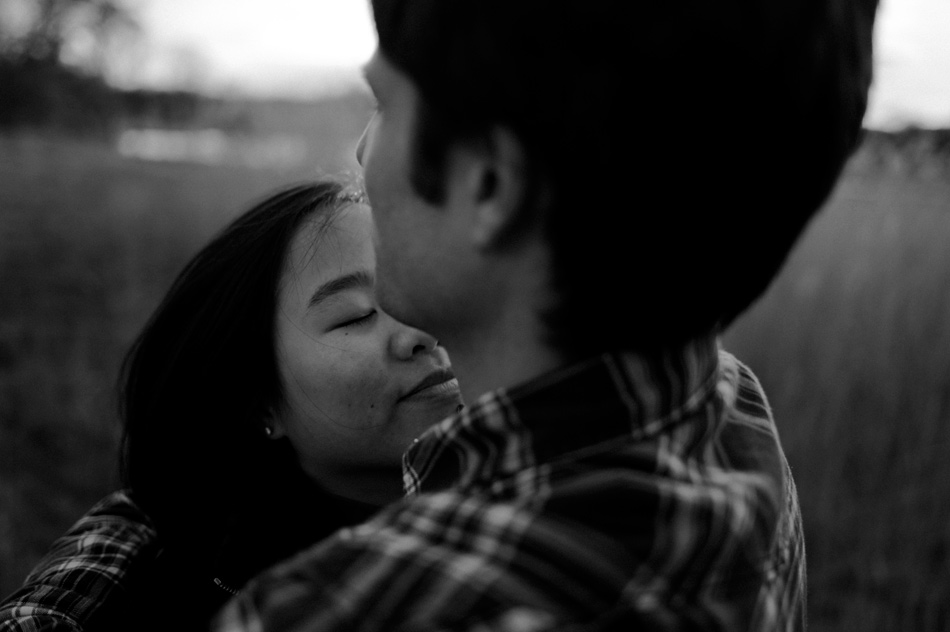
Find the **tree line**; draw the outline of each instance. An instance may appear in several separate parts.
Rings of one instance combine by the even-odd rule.
[[[123,127],[133,123],[181,127],[195,120],[209,101],[193,91],[125,90],[116,88],[107,81],[110,63],[141,34],[130,0],[0,0],[0,129],[39,128],[74,135],[110,138]]]

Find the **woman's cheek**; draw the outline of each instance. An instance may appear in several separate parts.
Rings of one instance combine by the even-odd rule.
[[[391,415],[394,401],[397,396],[390,382],[391,376],[377,367],[367,367],[358,383],[351,396],[363,419],[361,425],[365,427],[376,427],[385,424]]]

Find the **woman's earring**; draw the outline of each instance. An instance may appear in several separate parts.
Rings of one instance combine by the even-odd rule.
[[[265,435],[269,438],[273,435],[274,431],[273,430],[269,425],[265,425],[264,427],[264,431]]]

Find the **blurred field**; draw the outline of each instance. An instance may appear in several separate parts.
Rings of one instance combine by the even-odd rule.
[[[811,630],[937,630],[950,628],[950,458],[950,356],[950,170],[910,174],[865,162],[855,165],[793,255],[784,272],[761,302],[728,332],[726,345],[758,373],[769,395],[797,481],[807,526]],[[0,594],[13,590],[52,539],[114,485],[114,453],[118,430],[114,412],[112,385],[121,354],[187,257],[228,219],[275,186],[313,173],[352,168],[352,148],[367,112],[362,102],[326,110],[268,109],[256,128],[305,136],[312,151],[306,162],[292,169],[145,162],[120,157],[106,146],[26,136],[0,137]]]

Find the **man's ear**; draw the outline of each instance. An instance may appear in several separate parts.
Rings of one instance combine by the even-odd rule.
[[[530,187],[526,152],[522,143],[513,132],[504,127],[495,127],[488,135],[480,149],[484,152],[480,158],[481,168],[473,171],[472,175],[475,181],[471,182],[475,209],[471,236],[478,249],[491,249],[503,246],[509,239],[514,237],[530,223],[531,205],[527,199]]]

